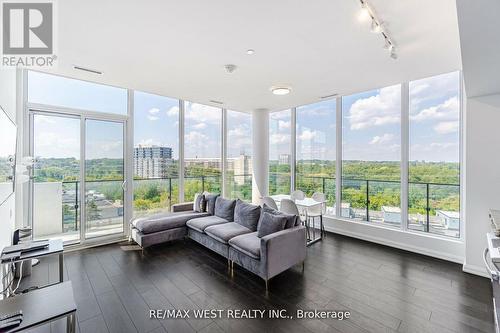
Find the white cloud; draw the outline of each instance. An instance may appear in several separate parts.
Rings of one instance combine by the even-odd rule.
[[[291,125],[291,123],[292,122],[288,121],[279,120],[278,123],[278,128],[281,130],[285,129],[289,129]]]
[[[155,115],[159,113],[161,111],[157,108],[150,108],[152,109],[148,110],[148,113],[151,115]]]
[[[199,123],[194,125],[193,124],[193,128],[198,129],[205,129],[207,127],[206,123]]]
[[[204,143],[204,141],[208,141],[209,139],[210,138],[206,135],[200,132],[196,131],[189,131],[185,136],[186,145],[200,145]]]
[[[351,105],[348,118],[350,123],[350,130],[358,130],[390,124],[396,124],[400,122],[400,85],[380,89],[379,93],[377,95],[359,99]]]
[[[290,143],[290,135],[277,133],[273,133],[270,137],[270,143],[278,145],[279,144]]]
[[[185,115],[186,119],[199,123],[204,122],[202,123],[214,124],[218,125],[221,123],[222,115],[221,109],[213,107],[200,104],[187,102],[186,105],[186,110]]]
[[[306,129],[307,130],[303,130],[298,137],[298,139],[302,141],[306,141],[311,140],[317,137],[318,133],[317,131],[313,131]]]
[[[152,121],[155,121],[159,119],[159,117],[157,116],[151,115],[147,115],[147,118]]]
[[[284,111],[279,111],[270,113],[270,119],[273,120],[286,119],[290,119],[291,115],[291,114],[290,110],[282,110]]]
[[[459,103],[458,98],[459,97],[455,96],[448,99],[442,103],[434,106],[429,107],[418,112],[417,114],[410,116],[410,120],[420,122],[430,120],[458,120],[459,116]]]
[[[457,132],[459,128],[459,124],[458,121],[448,121],[446,122],[441,122],[437,124],[434,128],[435,132],[439,134],[448,134]]]
[[[172,107],[166,111],[167,116],[171,117],[175,117],[178,116],[179,112],[179,108],[178,106],[174,106]]]
[[[151,138],[147,138],[149,139],[143,139],[136,144],[138,147],[138,145],[143,146],[160,146],[161,144],[160,142]]]
[[[393,140],[394,136],[395,135],[388,133],[386,133],[381,136],[374,136],[370,142],[369,143],[370,145],[381,144],[385,144]]]
[[[418,80],[410,83],[410,95],[411,109],[416,110],[420,109],[422,105],[432,103],[443,98],[443,96],[450,96],[457,95],[459,88],[459,72],[454,72]]]

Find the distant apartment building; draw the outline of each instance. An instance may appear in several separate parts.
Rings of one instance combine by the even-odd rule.
[[[154,146],[140,146],[134,148],[134,175],[143,178],[163,178],[167,176],[168,167],[172,162],[172,148],[168,147]]]
[[[226,170],[234,170],[234,175],[242,175],[239,177],[235,177],[235,183],[242,186],[245,182],[245,178],[243,175],[252,175],[252,159],[250,155],[242,154],[237,157],[233,158],[227,158]],[[184,163],[186,167],[194,166],[206,168],[211,169],[222,169],[222,163],[220,158],[208,158],[196,157],[194,158],[185,158]]]
[[[245,179],[244,175],[252,175],[252,159],[250,155],[241,154],[235,158],[228,158],[228,170],[234,170],[235,177],[234,181],[236,185],[245,185]],[[230,166],[230,162],[232,162],[232,167]]]
[[[279,159],[278,161],[279,165],[289,165],[291,160],[291,158],[290,154],[281,154],[279,155]]]

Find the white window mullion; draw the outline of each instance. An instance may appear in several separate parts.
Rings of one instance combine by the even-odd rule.
[[[409,182],[408,184],[409,176],[409,107],[409,86],[408,82],[401,83],[401,163],[400,167],[401,173],[400,178],[401,184],[400,189],[401,219],[401,229],[405,231],[407,230],[408,214],[408,204]]]
[[[221,158],[222,164],[221,162],[222,185],[221,192],[223,197],[227,197],[228,194],[226,190],[226,185],[227,179],[226,181],[227,159],[227,111],[226,109],[222,109],[222,115],[221,138]]]
[[[185,135],[184,137],[185,129],[184,127],[185,123],[185,103],[183,100],[179,100],[179,120],[178,118],[179,124],[179,151],[178,174],[178,198],[179,202],[184,202],[184,169],[185,163],[184,159],[185,145]]]
[[[336,172],[335,176],[336,188],[336,209],[335,213],[337,217],[341,217],[341,203],[342,195],[341,197],[342,183],[342,122],[342,97],[337,97],[336,100],[336,162]]]
[[[290,193],[292,193],[296,188],[296,142],[297,138],[296,131],[297,133],[296,122],[296,108],[292,108],[291,111],[291,134],[290,157],[290,178],[291,176],[290,183]]]
[[[129,89],[127,90],[128,98],[127,103],[128,111],[127,109],[128,118],[126,122],[125,150],[125,168],[126,166],[125,175],[125,213],[124,229],[127,236],[130,231],[128,227],[128,223],[133,217],[133,197],[134,185],[133,181],[134,173],[134,90]]]

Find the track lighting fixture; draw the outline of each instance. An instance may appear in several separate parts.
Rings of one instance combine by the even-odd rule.
[[[371,18],[371,28],[370,30],[372,33],[381,34],[384,39],[384,49],[388,50],[389,54],[392,59],[397,59],[397,54],[395,48],[395,44],[382,22],[376,15],[374,9],[369,4],[366,0],[359,0],[361,4],[361,8],[359,16],[360,20],[366,20],[367,18]]]

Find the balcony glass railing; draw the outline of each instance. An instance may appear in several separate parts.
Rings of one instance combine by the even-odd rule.
[[[422,182],[409,182],[407,229],[421,231],[453,237],[460,237],[460,185],[456,184],[427,183]],[[399,181],[359,179],[349,178],[342,178],[342,193],[341,216],[346,218],[383,224],[389,226],[400,227],[402,221],[400,196],[401,186]],[[296,188],[304,191],[307,196],[311,196],[315,192],[324,192],[327,196],[327,215],[335,215],[336,206],[335,199],[335,177],[317,177],[297,175]]]
[[[455,237],[460,237],[460,186],[456,184],[409,182],[407,229]],[[40,238],[64,235],[64,239],[77,241],[81,227],[81,220],[79,196],[82,184],[78,181],[34,183],[35,193],[41,202],[35,202],[34,227],[35,237]],[[342,194],[341,217],[399,227],[402,220],[400,205],[400,182],[375,180],[343,178]],[[122,181],[109,180],[87,181],[86,190],[87,214],[87,231],[96,235],[116,233],[122,231],[123,221],[123,200]],[[170,211],[172,205],[178,202],[179,187],[177,177],[154,179],[134,179],[134,217]],[[304,191],[308,197],[317,191],[327,194],[327,215],[335,215],[335,200],[336,186],[334,177],[317,177],[297,175],[297,188]],[[196,192],[221,192],[221,176],[185,177],[185,201],[192,200]],[[250,201],[252,176],[248,175],[228,175],[226,181],[228,196]],[[270,194],[289,193],[289,174],[272,174],[270,188]]]

